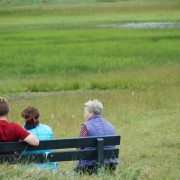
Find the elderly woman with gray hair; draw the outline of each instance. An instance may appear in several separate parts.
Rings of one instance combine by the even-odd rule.
[[[99,100],[95,99],[94,100],[90,100],[83,105],[85,105],[84,110],[84,114],[83,116],[86,121],[81,125],[80,137],[93,136],[113,135],[115,135],[115,131],[113,125],[106,120],[101,116],[103,110],[103,106],[101,102]],[[79,161],[75,166],[75,171],[82,173],[86,173],[90,175],[94,173],[96,169],[95,170],[96,166],[95,167],[96,162],[93,160],[81,160],[83,161]],[[116,158],[112,158],[110,159],[105,159],[104,161],[105,165],[105,169],[110,171],[111,172],[115,171],[116,169],[116,164],[118,163],[118,159]],[[93,147],[87,147],[84,149],[91,149],[95,147]],[[107,148],[110,147],[114,147],[112,146],[106,146]]]

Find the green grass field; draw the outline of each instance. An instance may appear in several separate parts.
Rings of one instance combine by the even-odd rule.
[[[180,35],[179,29],[173,28],[156,29],[158,28],[145,29],[109,28],[97,27],[97,25],[104,24],[137,21],[135,22],[160,21],[178,21],[180,13],[178,12],[180,6],[178,1],[167,2],[131,1],[121,1],[114,3],[95,3],[94,1],[87,3],[69,4],[65,4],[61,1],[57,4],[52,3],[48,4],[40,1],[33,1],[29,4],[25,1],[17,1],[17,3],[1,1],[0,14],[0,68],[1,74],[0,87],[1,85],[0,93],[4,94],[28,91],[57,91],[61,90],[94,89],[134,88],[156,84],[159,80],[163,83],[170,81],[178,81],[179,79],[177,66],[179,65],[180,49],[179,39]],[[170,67],[173,73],[169,73],[166,67]],[[154,71],[160,73],[154,77]],[[142,79],[138,78],[142,74]],[[149,72],[153,77],[149,76]]]
[[[95,179],[168,179],[179,179],[179,144],[179,100],[180,96],[179,89],[176,84],[171,85],[151,87],[145,90],[136,90],[132,91],[128,89],[122,90],[83,91],[42,93],[38,92],[34,93],[27,93],[15,94],[7,96],[10,102],[11,108],[9,119],[16,121],[23,125],[23,120],[20,116],[22,109],[28,105],[32,104],[39,108],[41,114],[40,121],[51,126],[54,132],[54,137],[73,137],[79,135],[80,126],[83,121],[82,115],[83,113],[83,105],[88,99],[97,98],[103,102],[104,106],[104,111],[103,116],[111,122],[116,128],[116,133],[121,134],[122,138],[120,149],[120,163],[114,176],[108,176],[103,173],[98,176],[95,176],[89,178]],[[25,170],[15,165],[10,170],[1,171],[0,176],[8,178],[14,178],[14,175],[23,179],[24,177],[36,179],[54,177],[54,179],[61,177],[60,175],[63,170],[72,171],[75,162],[65,162],[63,163],[59,163],[59,171],[55,174],[49,174],[43,171],[43,176],[41,171],[35,170],[33,174],[30,170]],[[63,175],[64,179],[70,179],[74,177]],[[1,164],[1,169],[5,169],[8,167]],[[89,179],[85,175],[82,179]],[[77,174],[74,178],[78,180]],[[73,132],[68,130],[73,128]]]
[[[115,24],[130,22],[180,22],[180,4],[178,0],[160,0],[156,1],[144,0],[69,0],[0,0],[0,96],[5,96],[10,102],[10,110],[9,119],[23,124],[20,114],[23,108],[29,105],[34,105],[39,108],[41,115],[41,122],[50,125],[53,130],[55,138],[64,137],[73,137],[79,135],[80,126],[83,121],[83,105],[87,100],[96,98],[102,101],[104,105],[103,116],[111,122],[116,128],[116,133],[122,136],[120,156],[120,163],[114,176],[110,176],[104,172],[90,177],[86,176],[80,177],[76,175],[72,177],[65,175],[61,175],[63,170],[72,171],[74,162],[59,163],[59,170],[55,174],[32,169],[24,169],[16,165],[9,165],[1,164],[0,179],[119,179],[180,179],[179,171],[180,167],[180,137],[179,133],[180,79],[180,28],[124,28],[102,27],[98,25]],[[74,129],[69,132],[69,127]]]

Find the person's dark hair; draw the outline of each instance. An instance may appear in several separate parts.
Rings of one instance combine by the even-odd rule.
[[[33,106],[29,106],[27,107],[22,111],[21,116],[22,117],[25,119],[25,128],[28,129],[32,129],[36,127],[39,123],[38,117],[39,119],[39,113],[38,109]]]
[[[9,112],[9,106],[8,102],[4,97],[0,97],[0,116],[4,116],[8,114]]]

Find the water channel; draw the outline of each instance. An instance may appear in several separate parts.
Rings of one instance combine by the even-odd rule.
[[[100,24],[96,26],[98,27],[106,27],[121,28],[180,28],[180,22],[131,22],[127,23],[121,23],[105,24]]]

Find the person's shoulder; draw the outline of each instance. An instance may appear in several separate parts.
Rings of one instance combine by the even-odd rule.
[[[15,126],[22,127],[21,125],[16,122],[12,121],[14,122],[8,122],[11,124]]]
[[[28,131],[21,126],[21,125],[16,122],[11,122],[11,127],[15,130],[13,131],[20,132],[26,132]]]
[[[40,124],[42,123],[38,124],[42,127],[40,128],[45,128],[51,130],[52,130],[51,127],[45,124]]]
[[[105,122],[109,124],[109,125],[114,127],[112,123],[107,120],[103,118],[102,118]]]
[[[81,126],[85,125],[83,126],[85,126],[90,123],[90,121],[87,121],[83,122]]]
[[[17,127],[21,126],[17,123],[13,121],[2,121],[2,124],[4,124],[8,126],[13,126],[14,127],[19,126]]]

